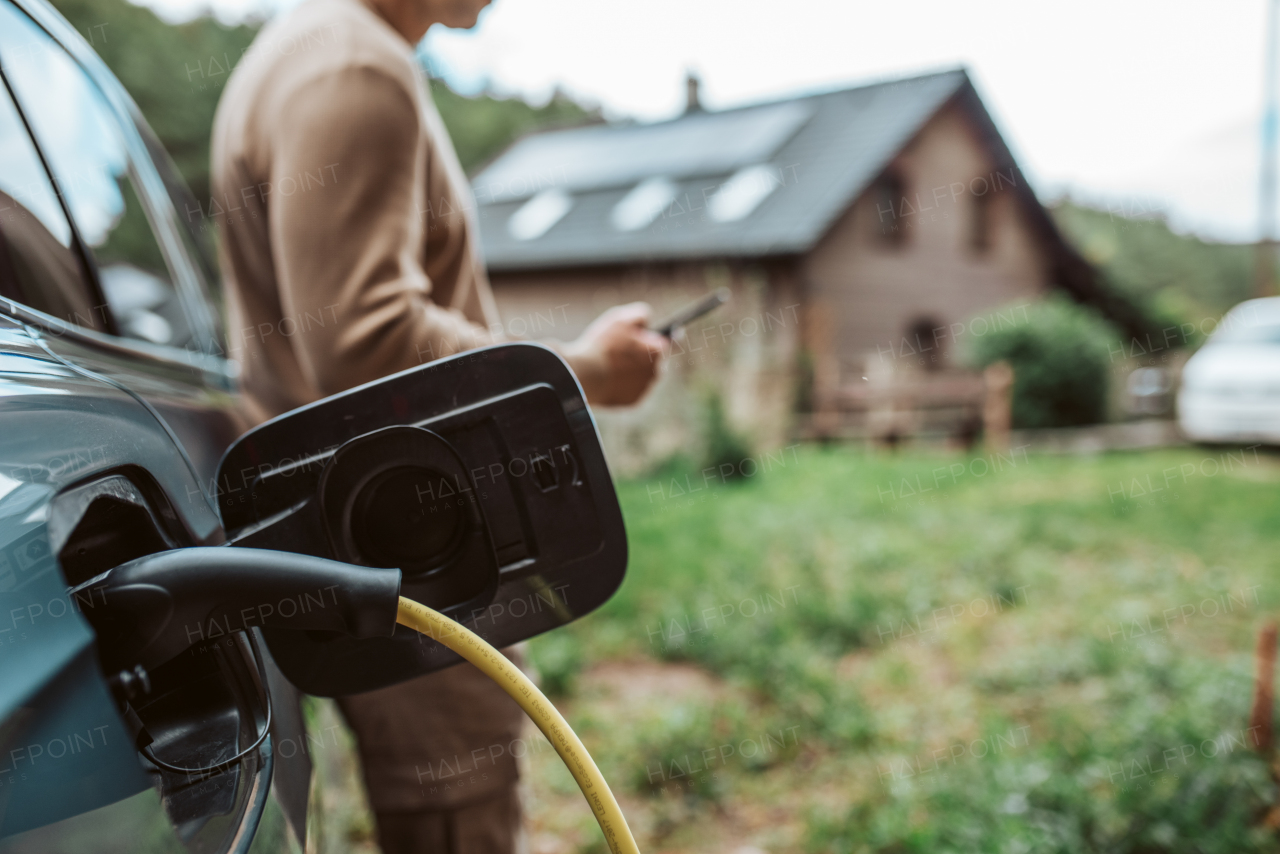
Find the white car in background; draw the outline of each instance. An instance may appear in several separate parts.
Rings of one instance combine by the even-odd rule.
[[[1280,444],[1280,297],[1248,300],[1229,311],[1205,345],[1190,358],[1184,367],[1177,407],[1179,426],[1189,439],[1205,442],[1259,442]]]

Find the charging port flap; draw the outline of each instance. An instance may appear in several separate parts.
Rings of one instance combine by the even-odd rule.
[[[403,573],[402,594],[457,619],[499,647],[545,632],[592,611],[610,597],[623,580],[627,559],[625,528],[596,428],[573,373],[555,352],[541,345],[521,343],[492,346],[433,362],[299,408],[247,432],[223,457],[217,479],[219,510],[232,545],[298,552],[369,567],[399,568]],[[456,654],[414,632],[399,629],[393,637],[359,639],[334,633],[265,627],[263,632],[274,658],[290,681],[308,693],[329,697],[372,690],[457,663]]]

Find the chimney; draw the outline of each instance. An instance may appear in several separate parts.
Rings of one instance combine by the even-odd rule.
[[[700,80],[697,74],[692,71],[688,71],[686,77],[686,88],[687,98],[686,113],[699,112],[702,108],[700,101]]]

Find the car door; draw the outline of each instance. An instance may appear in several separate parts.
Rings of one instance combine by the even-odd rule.
[[[7,427],[0,435],[0,611],[0,740],[5,761],[0,773],[0,852],[139,851],[188,851],[163,806],[161,788],[142,770],[130,735],[94,655],[94,637],[82,614],[99,602],[92,597],[70,598],[64,568],[76,552],[91,560],[105,552],[148,548],[157,537],[188,539],[194,532],[148,524],[165,487],[147,483],[140,459],[157,469],[181,466],[170,440],[138,402],[116,387],[81,375],[47,354],[19,323],[0,317],[0,421]],[[100,494],[78,501],[77,483]]]
[[[120,92],[108,92],[63,45],[75,36],[47,7],[28,6],[35,19],[8,0],[0,0],[0,297],[8,336],[1,337],[0,408],[14,412],[7,424],[25,423],[22,441],[0,442],[0,471],[16,486],[0,499],[0,543],[16,548],[31,540],[49,558],[36,577],[61,590],[119,562],[153,550],[221,542],[222,533],[210,493],[211,476],[224,447],[239,433],[226,363],[218,358],[212,313],[201,298],[193,245],[164,220],[167,188],[140,131],[122,113]],[[220,773],[174,779],[152,772],[139,793],[97,790],[80,801],[58,801],[52,790],[15,778],[12,803],[29,804],[25,823],[16,810],[0,811],[0,851],[139,851],[140,832],[148,850],[224,851],[279,850],[286,844],[281,802],[269,796],[274,765],[269,742],[262,750]],[[302,741],[289,685],[268,665],[264,687],[241,640],[197,651],[170,674],[151,674],[175,700],[155,711],[157,743],[197,752],[214,742],[241,745],[263,725],[263,689],[279,700],[272,735]],[[92,638],[75,609],[59,626],[80,670],[40,666],[41,656],[25,652],[0,660],[8,672],[32,682],[30,689],[9,691],[0,730],[7,740],[28,738],[23,722],[55,717],[30,704],[48,694],[51,707],[92,706],[106,716],[114,706],[89,653]],[[136,779],[141,765],[127,738],[115,738],[128,758],[112,754],[114,780]],[[48,693],[63,683],[95,692],[96,706]],[[305,818],[306,779],[301,780],[302,810],[291,809],[296,847]],[[25,516],[6,528],[5,505],[20,498]],[[20,606],[32,595],[25,582],[13,586]],[[58,644],[40,635],[25,651]],[[117,714],[109,732],[125,732]]]

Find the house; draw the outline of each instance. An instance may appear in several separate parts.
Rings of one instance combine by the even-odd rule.
[[[865,396],[866,384],[905,371],[950,373],[966,337],[1023,317],[1028,303],[1055,287],[1100,307],[1127,328],[1133,318],[1103,290],[1089,265],[1066,243],[1018,168],[964,70],[948,71],[720,111],[702,109],[691,77],[688,110],[671,121],[592,126],[534,134],[516,142],[473,179],[484,251],[503,320],[511,334],[569,339],[603,308],[619,302],[647,299],[663,314],[722,284],[736,294],[729,306],[693,325],[674,349],[670,369],[654,393],[636,410],[601,414],[600,426],[614,465],[627,470],[691,447],[708,395],[719,395],[733,427],[772,447]],[[839,416],[824,429],[840,431]]]

